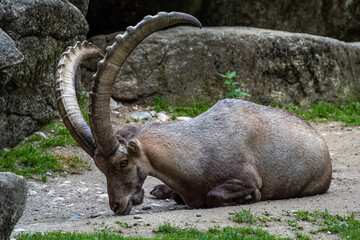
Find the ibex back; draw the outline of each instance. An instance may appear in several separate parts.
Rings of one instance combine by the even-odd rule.
[[[307,196],[324,193],[328,190],[331,180],[332,170],[329,152],[323,138],[304,120],[296,115],[286,111],[263,106],[240,100],[223,100],[201,115],[188,121],[165,124],[148,124],[137,127],[126,127],[114,133],[110,120],[110,110],[109,105],[113,84],[122,64],[133,50],[145,37],[158,30],[177,23],[191,23],[201,28],[200,22],[195,18],[186,14],[173,12],[171,13],[160,13],[155,16],[148,16],[135,27],[129,27],[123,35],[118,35],[114,44],[108,48],[105,57],[98,48],[87,42],[77,43],[63,54],[59,63],[56,77],[58,106],[65,124],[76,141],[94,159],[97,166],[106,176],[111,209],[117,214],[128,214],[134,204],[141,204],[144,192],[141,186],[148,175],[156,177],[172,188],[178,198],[192,208],[202,208],[232,205],[270,199],[278,199]],[[94,84],[90,99],[90,126],[85,122],[77,103],[74,87],[75,72],[81,61],[89,57],[99,57],[103,58],[94,77]]]

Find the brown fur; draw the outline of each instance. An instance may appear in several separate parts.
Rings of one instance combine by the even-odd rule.
[[[232,205],[270,199],[278,199],[307,196],[324,193],[328,190],[331,181],[332,169],[328,149],[322,137],[305,121],[299,117],[286,111],[262,106],[244,101],[238,100],[223,100],[203,114],[189,121],[166,124],[148,124],[136,128],[128,127],[119,131],[118,135],[124,139],[120,142],[128,149],[126,153],[119,151],[106,161],[102,160],[100,156],[96,156],[95,160],[107,177],[111,208],[118,214],[127,214],[131,208],[129,201],[140,190],[146,175],[151,175],[160,179],[178,194],[179,198],[192,208],[199,208]],[[124,160],[128,160],[128,165],[122,168],[117,166]],[[130,150],[129,145],[136,146],[135,150]]]

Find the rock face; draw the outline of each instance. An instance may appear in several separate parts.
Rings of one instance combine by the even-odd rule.
[[[87,18],[91,28],[89,32],[90,36],[109,33],[123,30],[130,24],[135,24],[142,19],[145,15],[157,13],[159,11],[182,11],[193,15],[199,19],[205,27],[218,26],[244,26],[286,31],[295,32],[300,32],[330,37],[346,41],[360,41],[360,0],[328,0],[310,1],[294,0],[290,1],[278,0],[258,0],[255,2],[251,0],[186,0],[181,1],[139,0],[124,0],[120,1],[116,0],[92,0],[90,3]]]
[[[84,16],[88,15],[87,14],[89,4],[89,0],[69,0],[71,4],[72,3],[75,6],[81,11]]]
[[[204,98],[209,101],[227,97],[224,79],[217,74],[229,71],[236,71],[240,78],[236,80],[242,81],[241,90],[252,95],[249,100],[265,104],[273,102],[282,105],[293,103],[303,105],[307,105],[319,100],[330,102],[352,99],[359,99],[360,85],[359,79],[360,73],[360,48],[355,44],[349,44],[333,39],[309,35],[242,27],[224,27],[199,29],[191,27],[178,27],[153,34],[137,47],[125,63],[116,81],[113,93],[113,98],[121,101],[151,102],[151,98],[161,93],[173,103],[191,103],[192,98]],[[109,39],[114,39],[116,34],[104,36],[97,36],[90,39],[93,43],[102,48],[110,44]],[[97,66],[93,64],[92,71]]]
[[[35,1],[25,0],[0,0],[0,39],[6,39],[5,43],[10,47],[4,52],[5,45],[1,45],[0,65],[0,148],[15,146],[20,140],[39,129],[41,125],[50,120],[54,113],[56,108],[54,88],[54,78],[55,68],[60,55],[66,48],[78,40],[84,40],[88,29],[88,25],[82,13],[73,5],[67,1],[55,0],[39,0]]]
[[[210,0],[212,1],[203,0],[200,11],[196,14],[205,26],[245,26],[287,31],[294,32],[300,32],[330,37],[346,41],[360,41],[360,0],[328,0],[310,1],[294,0],[290,1],[276,0],[271,1],[263,0],[258,1],[244,0]]]
[[[27,193],[27,182],[22,176],[18,176],[13,173],[5,172],[1,172],[0,175],[0,239],[5,240],[10,238],[10,235],[15,225],[22,215],[25,208]]]
[[[9,67],[17,64],[22,62],[24,58],[24,57],[20,51],[16,48],[16,45],[14,41],[0,28],[0,42],[2,43],[0,46],[0,70],[6,67]]]

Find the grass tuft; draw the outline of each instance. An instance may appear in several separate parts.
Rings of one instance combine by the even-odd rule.
[[[162,95],[159,95],[155,98],[153,110],[159,112],[164,111],[170,113],[172,119],[176,119],[176,117],[185,116],[191,117],[195,117],[201,114],[209,109],[213,104],[205,102],[206,101],[192,99],[192,105],[190,106],[182,105],[174,106],[170,105],[167,101]]]
[[[269,105],[271,107],[284,109],[288,111],[292,112],[300,116],[309,121],[315,122],[324,123],[332,121],[338,121],[342,122],[345,126],[352,125],[360,125],[360,102],[351,102],[347,104],[332,105],[327,103],[322,102],[318,102],[307,109],[303,109],[299,107],[292,104],[281,107],[273,103]],[[214,104],[199,100],[192,99],[192,105],[188,106],[182,105],[176,106],[170,105],[167,101],[162,95],[159,95],[155,98],[153,110],[158,112],[165,111],[171,114],[171,118],[174,119],[177,117],[182,116],[195,117],[208,110]]]
[[[241,212],[232,214],[233,215],[229,218],[232,220],[238,223],[247,223],[252,224],[256,222],[257,220],[257,218],[252,214],[250,209],[246,210],[247,209],[242,209]]]
[[[282,108],[294,113],[300,116],[309,121],[325,123],[331,121],[339,121],[347,125],[360,125],[360,102],[351,102],[347,104],[332,105],[327,103],[321,102],[317,102],[319,103],[314,104],[308,109],[302,109],[292,104]],[[271,107],[280,108],[277,104],[270,104]]]

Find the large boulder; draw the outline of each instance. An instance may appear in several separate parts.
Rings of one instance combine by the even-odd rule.
[[[88,29],[88,25],[84,16],[76,7],[67,1],[57,0],[0,0],[0,38],[5,40],[8,47],[6,52],[4,46],[0,47],[1,51],[0,57],[5,59],[6,64],[0,63],[0,148],[15,146],[22,139],[37,130],[54,116],[56,107],[54,85],[54,73],[60,55],[69,45],[73,45],[76,40],[84,40]],[[8,56],[7,58],[1,56]]]
[[[290,1],[276,0],[269,1],[267,0],[258,0],[255,2],[251,0],[203,0],[200,11],[196,14],[205,26],[245,26],[294,32],[299,32],[330,37],[346,41],[360,41],[360,0],[334,0],[312,1],[294,0]]]
[[[90,0],[69,0],[71,4],[72,3],[75,6],[81,11],[84,16],[88,15],[87,14],[89,3]]]
[[[360,0],[332,0],[312,1],[294,0],[290,1],[278,0],[259,0],[255,1],[251,0],[194,0],[172,1],[150,0],[91,0],[87,17],[90,27],[89,36],[101,34],[106,34],[117,31],[122,31],[129,25],[135,24],[146,15],[150,14],[154,14],[159,11],[182,11],[193,15],[198,18],[206,27],[215,26],[245,26],[294,32],[300,32],[330,37],[346,41],[360,41]]]
[[[17,176],[16,174],[8,172],[0,172],[0,239],[5,240],[10,238],[10,235],[13,230],[15,225],[18,221],[22,215],[25,208],[26,202],[27,193],[28,189],[26,180],[21,176]]]
[[[156,33],[147,38],[134,51],[126,61],[117,78],[112,97],[121,101],[145,103],[150,103],[153,97],[158,94],[162,94],[173,103],[191,103],[192,99],[204,99],[211,101],[227,97],[224,79],[217,74],[235,70],[243,83],[241,90],[252,95],[249,100],[265,104],[273,102],[282,105],[291,104],[308,105],[320,100],[331,102],[353,99],[360,99],[360,48],[354,44],[349,44],[334,39],[303,34],[297,34],[285,32],[243,27],[223,27],[198,29],[193,27],[178,27]],[[92,37],[91,41],[102,49],[111,44],[116,34]],[[94,71],[96,67],[95,63],[86,65],[90,70]]]

